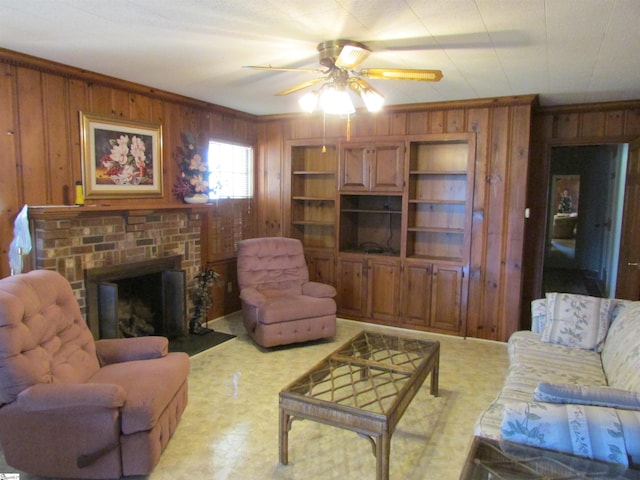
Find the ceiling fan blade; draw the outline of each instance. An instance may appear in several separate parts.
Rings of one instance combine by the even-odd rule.
[[[439,81],[443,76],[441,71],[437,70],[400,69],[369,68],[371,69],[363,69],[358,72],[358,75],[368,78],[374,79],[393,80],[435,81]]]
[[[261,66],[243,66],[242,68],[258,70],[284,71],[289,72],[300,72],[317,73],[324,74],[328,73],[327,69],[313,68],[287,68],[283,67]]]
[[[287,95],[319,83],[327,81],[327,78],[323,77],[319,77],[321,78],[317,78],[309,80],[297,85],[279,92],[275,95],[280,96]]]
[[[356,45],[348,44],[343,46],[334,64],[338,67],[348,69],[353,69],[360,65],[363,61],[367,59],[372,52],[363,45],[355,44]]]
[[[348,85],[355,93],[359,94],[363,91],[369,90],[374,92],[382,97],[384,96],[369,83],[363,79],[358,77],[350,77],[348,80]]]

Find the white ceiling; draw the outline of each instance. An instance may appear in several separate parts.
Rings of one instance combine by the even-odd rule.
[[[274,93],[314,77],[310,73],[272,72],[243,69],[242,65],[269,65],[281,67],[319,67],[316,46],[320,41],[343,38],[364,42],[375,51],[360,67],[441,69],[445,77],[438,83],[403,81],[371,81],[385,96],[388,105],[444,101],[538,93],[543,105],[550,105],[640,99],[640,0],[0,0],[0,47],[40,57],[258,115],[298,112],[297,98],[305,91],[278,97]]]

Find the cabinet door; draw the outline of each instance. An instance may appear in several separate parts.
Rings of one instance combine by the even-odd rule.
[[[369,166],[367,161],[368,149],[366,145],[359,145],[355,144],[342,148],[342,156],[340,164],[340,190],[362,192],[369,190],[369,174],[368,170]]]
[[[403,274],[403,322],[409,326],[428,327],[431,312],[432,264],[422,264],[418,265],[406,264]]]
[[[460,327],[460,308],[462,284],[462,267],[438,265],[433,265],[432,281],[431,304],[430,327],[436,329],[454,333],[459,333]]]
[[[368,289],[367,317],[384,322],[388,324],[396,324],[399,316],[400,282],[400,264],[398,260],[384,258],[376,259],[369,259],[367,263]]]
[[[402,192],[404,184],[404,143],[396,143],[392,144],[382,144],[369,148],[367,157],[370,163],[371,172],[370,175],[370,190],[378,192]]]
[[[339,313],[347,316],[362,317],[364,316],[366,304],[366,291],[367,285],[365,263],[361,258],[344,257],[339,259],[338,265],[337,292],[338,290],[337,300]]]
[[[334,255],[330,252],[309,250],[305,251],[305,255],[309,272],[309,280],[317,282],[335,285]]]

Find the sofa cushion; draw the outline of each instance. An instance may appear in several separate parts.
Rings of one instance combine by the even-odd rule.
[[[541,381],[560,383],[594,385],[607,386],[607,379],[602,369],[600,354],[595,352],[566,346],[542,342],[540,336],[528,331],[519,331],[512,335],[508,343],[508,349],[510,357],[510,366],[505,385],[527,392],[530,396]]]
[[[542,342],[539,334],[522,330],[511,335],[508,344],[510,363],[504,386],[492,404],[485,410],[476,423],[474,434],[488,438],[499,439],[503,412],[506,404],[517,402],[528,402],[532,400],[533,393],[539,383],[544,381],[571,384],[586,384],[598,386],[607,386],[607,379],[603,372],[599,354],[592,351]]]
[[[609,326],[612,312],[612,299],[607,299],[575,294],[559,293],[547,293],[546,300],[547,319],[541,334],[542,341],[600,352],[602,350]]]
[[[594,386],[540,382],[533,395],[534,400],[538,401],[554,403],[571,403],[575,404],[603,406],[615,408],[634,410],[640,410],[640,393],[623,390],[605,386]]]
[[[609,330],[601,356],[603,368],[608,380],[609,386],[626,390],[640,391],[640,302],[633,302],[627,306],[613,322]]]
[[[615,409],[602,407],[568,404],[562,405],[534,402],[512,403],[505,405],[501,429],[502,438],[515,442],[568,453],[602,461],[622,464],[628,467],[628,461],[621,423]]]

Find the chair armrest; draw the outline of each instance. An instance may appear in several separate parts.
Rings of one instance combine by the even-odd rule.
[[[315,297],[328,297],[332,298],[336,296],[337,292],[335,288],[331,285],[317,282],[310,281],[303,284],[302,287],[302,294]]]
[[[95,342],[96,352],[101,366],[117,363],[139,360],[144,360],[163,357],[167,355],[168,351],[168,338],[159,336],[144,336],[142,337],[128,338],[108,339],[98,340]]]
[[[100,408],[117,408],[125,405],[126,393],[121,386],[114,384],[94,384],[90,383],[78,384],[37,384],[27,388],[18,395],[17,404],[23,411],[35,411],[70,410],[74,411],[81,407]]]
[[[242,289],[240,293],[240,299],[244,302],[251,306],[259,308],[263,306],[266,301],[266,296],[255,288],[251,287],[247,287]]]

